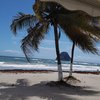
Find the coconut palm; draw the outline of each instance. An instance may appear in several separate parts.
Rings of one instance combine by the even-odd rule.
[[[91,40],[89,40],[91,43],[88,44],[88,45],[92,43],[92,45],[94,45],[94,43],[97,39],[100,39],[100,26],[99,27],[100,24],[99,21],[100,21],[100,17],[93,17],[88,14],[84,12],[83,11],[77,10],[76,11],[69,11],[66,9],[66,12],[65,9],[60,7],[58,4],[59,11],[57,10],[55,11],[55,14],[56,14],[55,16],[56,16],[56,21],[58,16],[61,16],[62,13],[62,18],[64,18],[64,16],[66,17],[65,20],[67,19],[67,21],[69,26],[66,26],[66,27],[65,26],[63,30],[66,31],[65,33],[67,33],[68,36],[68,33],[69,33],[69,35],[71,35],[70,32],[67,33],[68,29],[67,29],[69,27],[71,26],[73,29],[75,29],[75,30],[73,31],[72,29],[72,34],[73,34],[73,37],[72,38],[70,36],[69,37],[73,41],[73,46],[72,46],[72,53],[71,53],[71,64],[70,64],[70,73],[69,73],[69,76],[72,76],[72,65],[73,65],[74,48],[75,48],[75,45],[78,45],[77,40],[79,40],[80,43],[81,43],[81,48],[83,51],[87,51],[88,53],[89,51],[93,53],[97,53],[97,51],[96,48],[91,48],[91,46],[90,47],[87,47],[87,49],[86,48],[85,45],[87,44],[83,42],[84,44],[81,43],[81,40],[79,40],[81,36],[83,37],[84,40],[88,40],[89,38],[91,38]],[[49,2],[45,5],[48,6],[47,8],[48,8],[46,11],[50,13],[48,10],[49,10],[49,5],[51,4],[53,7],[52,8],[55,6],[56,7],[57,4],[54,5],[52,5],[52,2]],[[74,31],[77,33],[78,33],[78,34],[82,32],[83,33],[83,35],[80,35],[80,36],[76,34],[75,35],[77,35],[77,36],[74,36],[73,32],[74,33]],[[67,25],[67,23],[64,21],[64,19],[63,20],[62,23],[63,25]],[[71,25],[72,23],[70,23],[71,21],[73,21],[73,24],[75,24],[75,25],[73,25],[73,26]],[[59,25],[59,22],[58,22],[58,25],[61,27],[61,25]],[[84,37],[84,34],[86,34],[85,36],[86,36],[86,38]],[[63,14],[68,14],[67,16],[66,15],[63,15]],[[59,21],[60,18],[58,18],[58,21]],[[76,40],[73,39],[76,37]],[[59,15],[57,16],[58,13],[59,12]],[[69,20],[69,18],[73,18]],[[73,20],[74,17],[76,18]],[[54,11],[55,8],[54,9],[52,9]],[[67,16],[68,16],[68,19],[67,19]],[[78,21],[76,20],[78,18]],[[64,24],[63,21],[65,22]],[[78,38],[77,36],[79,36]],[[89,37],[87,38],[87,36]],[[54,16],[54,13],[53,16]],[[77,21],[77,24],[76,21]],[[67,29],[67,32],[66,29]],[[79,32],[76,31],[79,31]],[[61,14],[60,13],[61,12]],[[78,29],[76,30],[76,29]],[[42,8],[42,7],[41,7]],[[56,12],[57,11],[57,12]],[[57,13],[57,14],[56,14]],[[75,14],[74,14],[75,13]],[[73,15],[74,15],[74,16]],[[73,16],[73,17],[72,16]],[[69,22],[68,22],[69,21]],[[84,22],[85,21],[85,22]],[[76,25],[77,25],[77,26]],[[80,25],[81,25],[81,26]],[[76,26],[76,27],[75,26]],[[80,27],[79,26],[80,26]],[[67,27],[67,28],[66,27]],[[78,28],[79,28],[79,29]],[[70,30],[70,29],[69,29]],[[87,38],[87,39],[86,39]],[[76,41],[76,42],[75,42]],[[90,49],[90,50],[89,50]]]
[[[71,59],[70,66],[69,77],[72,76],[73,69],[72,65],[73,66],[74,53],[75,46],[75,42],[73,42],[71,53]]]
[[[30,54],[31,54],[33,49],[33,51],[35,50],[37,51],[38,50],[38,46],[40,43],[40,42],[44,37],[47,32],[48,32],[50,24],[54,27],[54,32],[55,40],[56,50],[58,65],[58,72],[59,70],[58,75],[59,75],[58,80],[61,81],[63,77],[62,74],[61,63],[60,58],[59,43],[58,45],[59,36],[56,22],[56,18],[53,18],[51,22],[50,23],[49,19],[45,19],[46,15],[45,17],[45,13],[44,16],[41,16],[41,13],[37,11],[40,11],[38,7],[38,1],[34,4],[33,8],[36,14],[35,15],[25,14],[20,12],[15,18],[12,23],[11,26],[11,30],[14,31],[12,32],[16,34],[17,30],[19,30],[23,28],[27,28],[28,35],[22,40],[22,44],[21,47],[28,61],[30,61],[29,58]]]
[[[11,30],[15,33],[16,33],[16,31],[26,27],[28,35],[22,40],[22,44],[21,47],[25,54],[28,60],[28,58],[33,50],[37,51],[38,49],[38,47],[42,39],[44,39],[45,36],[48,31],[50,26],[52,26],[54,27],[54,31],[56,50],[58,64],[59,80],[60,82],[62,79],[62,71],[60,58],[59,53],[59,39],[58,28],[61,28],[64,34],[65,33],[70,39],[70,40],[74,42],[76,46],[79,46],[82,50],[86,52],[90,52],[94,54],[97,54],[97,50],[94,44],[97,41],[93,38],[97,38],[100,39],[100,28],[97,24],[96,25],[94,20],[99,20],[99,17],[93,17],[88,14],[87,13],[80,10],[71,11],[71,10],[66,9],[61,5],[55,2],[48,2],[44,1],[36,0],[34,5],[33,6],[34,13],[33,15],[20,13],[19,14],[12,22],[11,26]]]

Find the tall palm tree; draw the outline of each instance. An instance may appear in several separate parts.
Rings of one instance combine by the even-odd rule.
[[[73,42],[72,46],[71,55],[71,59],[70,66],[69,77],[72,76],[73,69],[72,65],[73,66],[74,53],[75,46],[75,42]]]
[[[34,12],[37,14],[33,15],[21,13],[18,14],[13,21],[11,25],[11,30],[14,31],[12,32],[16,34],[17,30],[19,30],[23,28],[27,28],[28,35],[22,40],[22,44],[21,47],[28,61],[30,61],[29,58],[29,57],[32,52],[33,49],[33,51],[35,50],[37,51],[38,50],[38,46],[40,43],[40,42],[44,37],[47,32],[48,32],[50,24],[54,27],[54,29],[55,42],[56,50],[57,59],[58,63],[57,61],[58,67],[58,80],[61,81],[62,81],[63,78],[61,65],[60,54],[59,46],[59,42],[58,39],[59,41],[58,27],[56,22],[56,18],[53,18],[52,16],[51,22],[49,19],[45,19],[45,17],[48,15],[43,14],[43,17],[41,14],[39,8],[40,10],[39,6],[39,2],[40,1],[36,0],[36,2],[33,6]]]
[[[99,38],[100,40],[100,28],[97,24],[96,25],[94,20],[99,20],[99,17],[93,17],[88,14],[87,13],[80,10],[71,11],[71,10],[66,9],[61,5],[57,3],[53,2],[48,2],[44,1],[36,0],[34,5],[33,6],[34,13],[33,15],[20,13],[19,14],[12,22],[11,26],[11,30],[15,33],[17,32],[15,31],[22,29],[22,28],[26,28],[28,29],[27,31],[28,33],[26,37],[22,40],[22,44],[21,47],[25,54],[28,60],[28,55],[29,57],[33,50],[37,51],[38,49],[38,47],[42,39],[44,39],[44,37],[48,31],[51,24],[54,28],[55,41],[57,58],[58,63],[59,81],[63,80],[62,79],[62,71],[60,58],[59,53],[59,39],[58,28],[60,27],[66,35],[67,36],[75,43],[75,45],[79,46],[82,50],[86,52],[90,52],[94,54],[97,54],[97,50],[94,44],[97,41],[93,38]]]
[[[88,14],[84,12],[79,10],[76,10],[72,12],[63,13],[66,14],[62,16],[62,20],[63,20],[62,22],[64,21],[64,16],[66,17],[65,20],[66,20],[64,24],[63,22],[62,24],[64,25],[60,26],[64,28],[63,29],[67,35],[70,35],[69,37],[72,41],[73,42],[71,56],[71,60],[70,69],[69,76],[72,76],[72,69],[73,61],[74,53],[75,45],[79,45],[80,46],[77,42],[80,42],[81,46],[81,49],[84,51],[95,53],[97,53],[96,49],[95,48],[91,48],[92,46],[88,47],[87,45],[91,44],[93,41],[93,44],[91,45],[94,45],[94,42],[97,42],[98,38],[100,41],[100,25],[99,20],[100,22],[100,17],[93,17]],[[91,40],[89,40],[91,43],[87,43],[86,45],[86,43],[89,38],[91,38]],[[72,27],[73,28],[68,30],[68,29],[66,28],[70,27],[68,28]],[[81,33],[80,37],[79,35],[82,31],[83,35]],[[87,39],[86,40],[84,36],[86,36]],[[82,42],[85,44],[81,44],[81,40]],[[81,39],[81,38],[84,40],[83,42]],[[68,14],[68,16],[65,15]],[[69,17],[69,19],[66,18]],[[75,19],[72,18],[76,17],[75,18]],[[64,26],[65,24],[66,26],[66,27]],[[80,26],[81,24],[82,26],[82,27]],[[72,35],[73,33],[73,36],[70,36]],[[64,11],[63,9],[62,11]],[[66,23],[67,21],[68,23]],[[66,25],[68,24],[68,26]],[[96,33],[97,31],[97,35]],[[76,20],[77,19],[79,20]],[[84,35],[85,34],[87,35]],[[77,40],[74,40],[75,39]]]

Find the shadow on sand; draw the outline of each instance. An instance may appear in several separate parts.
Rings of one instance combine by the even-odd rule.
[[[90,89],[92,88],[87,87],[83,88],[85,87],[73,86],[68,87],[66,86],[50,86],[45,83],[47,82],[43,82],[30,86],[28,80],[24,79],[21,79],[17,80],[16,84],[10,84],[4,83],[0,83],[0,100],[28,100],[28,97],[35,97],[33,96],[40,98],[40,99],[53,100],[75,100],[75,98],[71,98],[71,96],[69,98],[69,95],[74,95],[84,96],[88,96],[92,95],[93,96],[99,93],[100,93],[100,91],[94,91]]]

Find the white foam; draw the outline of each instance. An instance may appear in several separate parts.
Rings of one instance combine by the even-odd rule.
[[[8,64],[4,62],[0,62],[0,68],[1,70],[8,69],[21,69],[34,70],[57,70],[57,65],[54,65],[50,66],[52,65],[38,64],[11,64],[13,63],[9,64]],[[79,65],[73,65],[73,70],[76,71],[100,71],[100,67],[98,66],[93,66]],[[62,67],[64,71],[69,71],[70,67],[70,64],[62,64]]]
[[[0,62],[0,65],[4,64],[6,62]]]

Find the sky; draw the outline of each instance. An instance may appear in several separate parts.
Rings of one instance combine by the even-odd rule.
[[[0,0],[0,55],[5,56],[16,56],[20,57],[24,56],[24,55],[20,47],[21,43],[21,39],[23,39],[26,33],[26,30],[18,31],[16,38],[13,34],[10,29],[10,26],[14,17],[15,16],[19,13],[17,12],[22,12],[28,14],[33,14],[32,7],[34,0],[8,0],[8,3],[7,0]],[[56,58],[56,55],[54,41],[54,37],[53,28],[51,27],[48,33],[45,37],[45,38],[41,43],[39,47],[39,51],[38,52],[34,52],[34,56],[32,57],[37,58],[54,59]],[[77,47],[75,47],[75,54],[74,59],[75,61],[92,62],[100,63],[100,56],[91,54],[92,53],[84,53]],[[60,40],[60,51],[63,52],[63,51],[68,52],[69,56],[71,53],[72,42],[62,33]],[[98,49],[100,50],[100,41],[97,45],[96,43]]]

